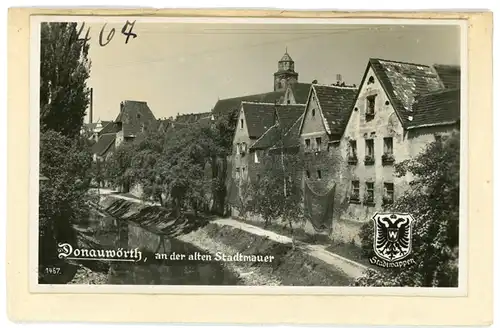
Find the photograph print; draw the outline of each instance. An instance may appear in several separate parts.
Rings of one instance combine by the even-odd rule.
[[[344,286],[343,292],[377,287],[451,289],[463,288],[464,250],[464,211],[463,146],[464,84],[464,26],[454,21],[269,19],[181,19],[134,17],[39,17],[32,18],[32,75],[36,89],[31,104],[38,134],[31,137],[38,153],[32,181],[37,194],[35,215],[30,223],[33,233],[32,264],[34,290],[70,291],[79,286],[112,287],[119,292],[123,286],[140,286],[186,287],[215,286],[238,290],[242,286],[323,288],[326,292]]]

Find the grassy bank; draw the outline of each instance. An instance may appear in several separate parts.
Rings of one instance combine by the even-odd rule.
[[[201,230],[209,238],[216,241],[226,247],[226,254],[231,255],[238,252],[244,255],[264,255],[273,256],[274,260],[270,263],[260,262],[242,264],[247,269],[251,269],[261,275],[268,277],[279,282],[280,285],[295,286],[347,286],[351,282],[350,278],[330,265],[307,254],[298,247],[294,248],[289,244],[281,244],[262,236],[258,236],[242,230],[228,226],[221,226],[214,224],[209,224]],[[196,245],[198,234],[193,235],[191,242]]]
[[[324,245],[328,251],[339,255],[348,259],[362,264],[375,269],[380,269],[378,266],[372,265],[359,247],[353,244],[349,243],[336,242],[326,235],[308,233],[300,227],[294,227],[293,231],[293,235],[296,241],[316,245]],[[233,217],[235,220],[256,226],[288,237],[292,237],[292,233],[289,227],[284,224],[272,223],[266,227],[264,221],[247,220],[237,217]]]

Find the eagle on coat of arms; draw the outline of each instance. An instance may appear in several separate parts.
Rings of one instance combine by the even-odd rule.
[[[378,213],[373,216],[374,226],[374,251],[377,256],[389,262],[393,262],[403,259],[411,253],[412,239],[411,241],[413,217],[408,214],[393,214]]]

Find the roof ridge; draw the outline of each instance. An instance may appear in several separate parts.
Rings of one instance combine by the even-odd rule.
[[[457,64],[443,64],[435,63],[431,65],[434,66],[443,66],[457,68],[461,69],[461,65]]]
[[[147,104],[147,101],[141,100],[136,100],[128,99],[124,99],[126,100],[122,100],[122,102],[130,102],[143,103]]]
[[[409,62],[400,61],[384,59],[382,58],[370,58],[369,61],[371,62],[372,60],[388,62],[394,63],[405,64],[416,66],[420,66],[429,67],[430,69],[431,65],[420,64]]]
[[[330,87],[340,89],[350,89],[357,90],[358,88],[358,87],[346,85],[345,86],[337,85],[318,84],[313,84],[313,86],[318,86],[322,87],[322,86],[326,87]]]
[[[232,99],[245,98],[245,97],[256,96],[268,94],[277,93],[283,93],[283,91],[267,91],[269,92],[264,92],[252,94],[248,94],[234,97],[230,97],[219,99],[217,100],[220,101]]]
[[[268,103],[262,102],[246,101],[241,101],[242,106],[244,104],[256,104],[271,105],[278,105],[275,103]]]

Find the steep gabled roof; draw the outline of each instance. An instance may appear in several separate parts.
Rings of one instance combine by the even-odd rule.
[[[280,137],[280,131],[281,131],[278,125],[274,125],[266,131],[264,133],[251,147],[251,149],[256,149],[254,150],[263,149],[267,149],[274,145],[279,139]]]
[[[148,106],[146,102],[140,101],[129,100],[125,100],[121,105],[120,112],[115,121],[122,124],[122,129],[125,137],[135,137],[142,130],[143,126],[151,122],[156,122],[156,118]]]
[[[461,82],[461,71],[460,66],[456,65],[449,65],[435,64],[433,66],[435,70],[443,84],[444,88],[449,89],[455,89],[460,88]]]
[[[92,147],[92,153],[97,155],[100,156],[104,155],[108,150],[114,143],[115,142],[116,134],[114,133],[107,133],[102,135],[101,135],[99,139]]]
[[[413,128],[437,125],[446,124],[452,124],[457,123],[460,119],[460,89],[447,89],[419,96],[414,103],[413,108],[414,115],[408,118],[412,120],[408,124],[409,129]]]
[[[115,133],[119,131],[118,125],[112,121],[110,121],[105,125],[103,125],[103,128],[99,131],[99,135],[101,135],[109,133]]]
[[[301,124],[304,113],[301,114],[301,115],[293,124],[284,135],[283,140],[283,149],[294,149],[300,147],[300,132]],[[275,153],[281,149],[281,146],[279,142],[275,141],[270,150],[271,153]]]
[[[305,104],[296,104],[292,105],[288,104],[286,105],[279,105],[275,106],[277,117],[278,122],[274,122],[280,124],[281,129],[286,132],[290,129],[290,128],[302,114],[305,109]]]
[[[331,135],[341,135],[346,127],[353,105],[355,102],[358,91],[358,89],[354,87],[330,85],[321,85],[313,84],[310,93],[314,94],[316,97],[327,133]],[[304,114],[299,129],[299,134],[302,129],[303,124],[306,116]],[[309,102],[312,97],[308,96]]]
[[[407,127],[409,123],[408,117],[413,115],[412,110],[412,106],[417,96],[438,91],[442,89],[442,82],[432,67],[418,64],[392,61],[372,58],[369,62],[363,81],[365,80],[370,65],[385,91],[403,126]]]
[[[304,112],[294,123],[290,128],[285,134],[284,139],[284,144],[285,148],[295,147],[300,145],[300,125],[303,115],[304,117]]]
[[[283,137],[283,143],[286,143],[286,140],[290,138],[287,134],[292,126],[297,122],[304,112],[305,105],[301,104],[296,104],[292,105],[288,104],[289,105],[273,105],[276,113],[273,126],[263,133],[261,137],[250,147],[253,149],[267,149],[277,144]]]
[[[242,106],[246,121],[246,127],[250,138],[259,138],[270,128],[275,124],[275,109],[276,105],[272,103],[262,103],[246,102],[242,102],[241,105]]]
[[[218,100],[213,109],[212,112],[218,114],[225,114],[233,110],[238,109],[243,101],[250,102],[273,103],[280,101],[284,94],[284,91],[276,91],[272,92],[250,95],[232,98],[222,99]]]
[[[310,83],[292,83],[291,85],[290,83],[290,88],[294,96],[294,98],[297,104],[305,104],[307,101],[308,95],[312,84]]]

